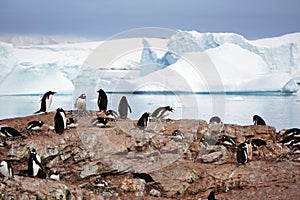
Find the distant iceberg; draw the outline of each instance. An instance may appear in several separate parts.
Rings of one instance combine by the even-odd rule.
[[[168,48],[166,55],[172,51],[172,58],[177,57],[162,67],[158,67],[160,64],[155,52],[151,48],[150,44],[144,39],[144,46],[140,62],[140,64],[147,64],[140,70],[148,72],[134,77],[117,79],[107,80],[103,77],[100,78],[98,86],[103,88],[110,92],[127,93],[223,93],[258,93],[275,92],[292,93],[297,92],[298,87],[294,79],[295,72],[299,69],[300,58],[299,47],[300,43],[297,39],[291,43],[268,47],[266,46],[255,46],[255,41],[248,41],[240,35],[229,33],[205,33],[178,31],[175,35],[171,36],[167,44]]]
[[[0,80],[0,94],[29,94],[43,93],[48,90],[54,90],[60,93],[79,93],[89,89],[93,94],[99,87],[109,92],[127,92],[134,93],[151,92],[155,93],[160,92],[205,93],[234,92],[283,92],[292,93],[297,91],[298,87],[295,80],[300,81],[300,33],[289,34],[280,37],[255,40],[247,40],[243,36],[233,33],[201,33],[194,31],[178,31],[168,38],[126,38],[107,41],[68,44],[50,45],[13,46],[7,43],[0,43],[0,65],[1,69]],[[125,46],[129,47],[126,52],[118,51]],[[99,45],[106,48],[98,52]],[[112,57],[119,52],[123,53],[114,57]],[[106,62],[100,63],[101,58]],[[134,44],[134,49],[129,48]]]

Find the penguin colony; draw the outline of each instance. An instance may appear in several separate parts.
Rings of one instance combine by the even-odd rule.
[[[247,139],[243,142],[238,144],[235,138],[228,135],[220,135],[216,138],[208,138],[202,137],[200,140],[206,148],[217,145],[222,145],[235,151],[237,165],[244,164],[252,160],[252,152],[263,146],[267,146],[267,143],[259,138]],[[118,107],[118,112],[111,110],[107,110],[108,103],[108,99],[105,91],[101,89],[97,91],[98,95],[97,105],[100,113],[104,113],[91,121],[91,126],[101,128],[105,128],[110,120],[126,120],[129,113],[132,113],[132,109],[128,102],[127,98],[124,96],[121,97]],[[159,107],[152,112],[144,112],[135,125],[140,130],[146,131],[151,121],[158,122],[164,121],[174,110],[171,106],[166,106],[162,107]],[[35,149],[28,149],[28,166],[25,174],[30,177],[47,178],[47,173],[42,163],[41,158]],[[79,126],[75,117],[67,118],[66,112],[61,108],[57,108],[53,122],[54,126],[53,129],[58,134],[63,134],[64,130]],[[300,153],[300,129],[296,128],[284,130],[279,133],[284,137],[278,143],[289,147],[293,153]],[[21,132],[12,127],[0,126],[0,134],[1,138],[15,138],[26,139]],[[48,91],[42,96],[40,108],[35,114],[43,112],[45,113],[49,112],[53,96],[56,92]],[[14,178],[13,166],[9,160],[2,160],[0,163],[0,175],[5,176],[10,178]],[[37,119],[28,123],[22,132],[41,131],[45,123],[39,120],[37,114]],[[75,101],[74,106],[79,112],[87,112],[86,103],[86,96],[83,92]],[[175,141],[180,141],[184,140],[184,133],[177,129],[172,132],[172,136]],[[253,115],[253,125],[258,126],[264,126],[266,123],[263,118],[257,115]],[[133,173],[133,177],[141,177],[149,182],[155,181],[145,173]],[[50,170],[48,177],[53,180],[60,180],[59,173],[55,170]],[[214,116],[209,121],[210,124],[222,124],[221,118]],[[104,180],[96,179],[95,184],[103,186],[109,184]],[[215,199],[214,195],[216,194],[212,190],[207,199]]]

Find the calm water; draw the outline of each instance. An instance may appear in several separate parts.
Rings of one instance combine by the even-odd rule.
[[[300,127],[300,93],[292,95],[281,95],[277,94],[271,95],[202,95],[157,95],[127,94],[126,96],[133,111],[129,116],[132,119],[137,119],[146,111],[152,112],[157,107],[166,105],[170,105],[176,110],[169,117],[173,119],[203,119],[208,121],[211,116],[219,114],[225,123],[233,123],[243,125],[247,125],[252,124],[252,116],[255,114],[262,116],[269,125],[275,126],[277,130],[284,128]],[[0,119],[31,115],[36,111],[39,110],[40,96],[0,96]],[[58,107],[62,107],[66,110],[73,109],[73,95],[64,95],[54,94],[51,111]],[[122,95],[120,94],[108,94],[109,104],[107,108],[117,110],[119,101]],[[96,100],[97,96],[87,98],[87,107],[91,110],[97,110]]]

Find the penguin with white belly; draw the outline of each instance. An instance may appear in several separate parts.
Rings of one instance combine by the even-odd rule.
[[[53,95],[57,92],[47,91],[49,92],[46,92],[43,96],[41,100],[41,105],[40,110],[37,111],[33,114],[36,114],[42,112],[46,112],[46,113],[48,112],[50,107],[52,103],[52,99]]]

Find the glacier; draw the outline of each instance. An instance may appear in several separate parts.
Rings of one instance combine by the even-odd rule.
[[[86,90],[93,92],[100,87],[109,92],[187,92],[191,93],[236,92],[285,92],[292,93],[297,91],[298,87],[295,80],[300,78],[300,33],[289,34],[278,37],[255,40],[248,40],[241,35],[233,33],[200,33],[196,31],[183,31],[179,30],[168,38],[126,38],[122,40],[118,39],[111,41],[84,42],[71,44],[43,45],[15,46],[9,43],[0,42],[0,65],[1,69],[0,80],[0,94],[41,94],[50,89],[60,93],[76,94]],[[96,52],[100,45],[104,50]],[[128,46],[124,53],[120,49]],[[136,45],[130,50],[132,44]]]

